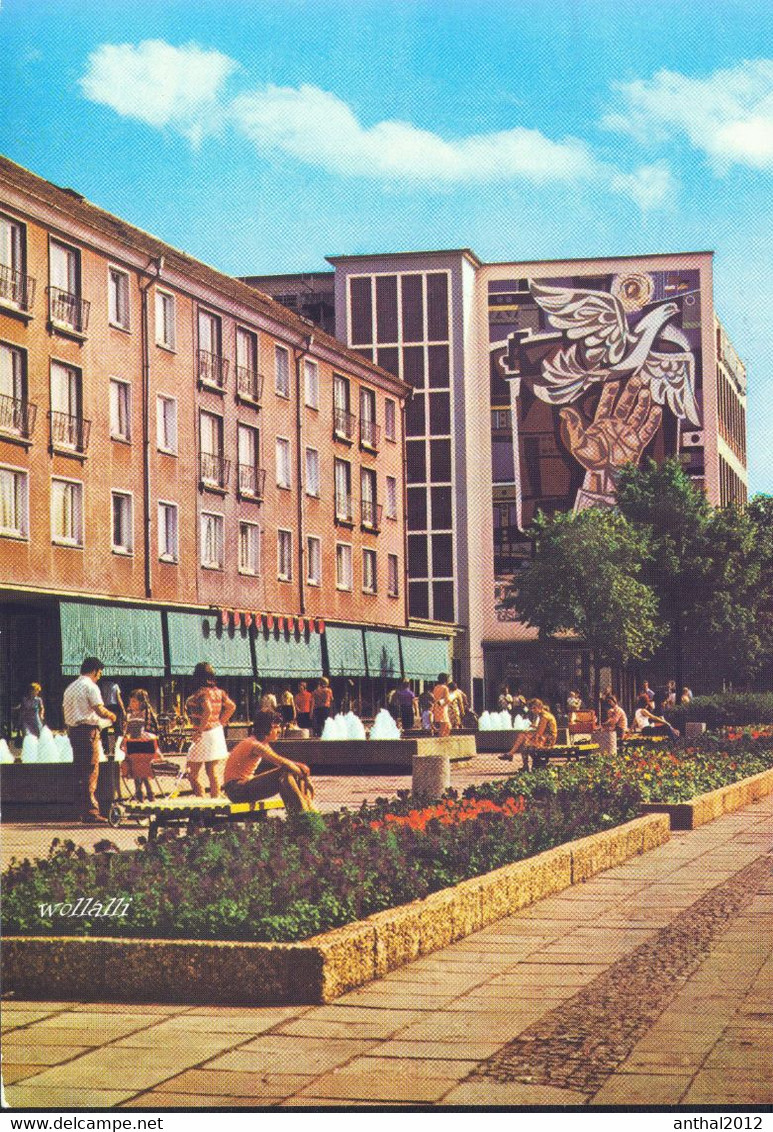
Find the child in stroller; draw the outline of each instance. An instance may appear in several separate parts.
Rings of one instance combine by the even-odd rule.
[[[159,757],[158,738],[158,721],[145,689],[134,689],[130,695],[124,731],[125,775],[134,779],[135,797],[137,801],[143,801],[143,788],[148,801],[154,801],[155,797],[150,780],[152,773],[151,762]]]

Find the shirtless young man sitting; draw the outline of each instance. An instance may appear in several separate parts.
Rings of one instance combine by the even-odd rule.
[[[279,794],[288,812],[295,813],[314,810],[309,766],[287,759],[276,753],[269,744],[280,738],[283,722],[282,717],[272,711],[258,711],[255,716],[252,735],[241,741],[230,753],[224,772],[224,793],[234,803],[259,801]]]

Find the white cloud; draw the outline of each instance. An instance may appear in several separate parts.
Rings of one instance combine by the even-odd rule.
[[[659,141],[679,133],[686,135],[692,145],[705,153],[717,170],[721,171],[736,163],[759,169],[773,169],[773,59],[759,59],[742,62],[704,78],[691,78],[676,72],[662,70],[648,80],[638,80],[617,86],[624,104],[622,111],[609,114],[603,123],[610,128],[627,132],[641,142]]]
[[[630,197],[644,213],[675,199],[677,186],[670,169],[663,161],[652,164],[639,166],[633,173],[616,173],[612,175],[610,183],[612,189]]]
[[[154,127],[173,126],[194,142],[217,127],[221,112],[219,103],[226,80],[238,67],[235,61],[216,51],[203,50],[194,44],[174,47],[160,40],[147,40],[138,44],[102,45],[89,56],[87,72],[80,81],[83,92],[90,100],[109,106],[123,116],[136,118]]]

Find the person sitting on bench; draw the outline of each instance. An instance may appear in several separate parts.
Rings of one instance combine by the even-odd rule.
[[[237,744],[231,752],[226,763],[224,775],[224,792],[231,802],[237,803],[263,800],[279,794],[288,812],[295,813],[314,810],[312,785],[308,766],[285,758],[275,752],[268,744],[280,738],[283,723],[282,716],[270,711],[258,711],[255,716],[251,735]]]
[[[536,727],[529,731],[523,731],[519,733],[509,753],[501,758],[507,761],[511,761],[516,753],[521,754],[524,770],[532,769],[534,755],[555,747],[557,736],[557,722],[548,705],[537,699],[529,701],[528,705],[530,712],[536,716]]]

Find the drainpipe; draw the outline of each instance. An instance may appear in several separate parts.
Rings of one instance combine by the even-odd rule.
[[[150,493],[150,338],[148,292],[151,284],[159,279],[164,265],[164,258],[161,256],[151,261],[145,272],[146,276],[150,268],[155,268],[155,274],[147,278],[145,283],[140,282],[141,308],[141,333],[142,367],[141,395],[142,409],[143,472],[143,542],[145,589],[146,598],[152,598],[151,517]]]
[[[308,355],[314,340],[314,334],[311,330],[305,338],[302,348],[294,347],[296,396],[296,464],[298,547],[297,553],[299,593],[299,612],[302,617],[306,615],[305,582],[305,548],[304,503],[305,488],[303,470],[303,437],[302,362]]]

